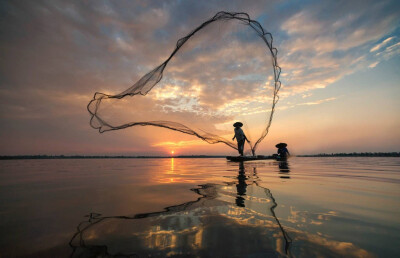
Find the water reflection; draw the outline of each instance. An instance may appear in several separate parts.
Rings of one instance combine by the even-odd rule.
[[[289,173],[290,171],[289,164],[287,160],[281,160],[283,161],[278,161],[279,172],[280,170],[279,174],[281,174],[280,178],[289,179],[290,179]]]
[[[228,182],[217,184],[211,182],[190,190],[200,196],[195,200],[167,207],[161,211],[137,214],[130,216],[106,216],[96,213],[90,213],[85,221],[81,222],[69,243],[72,250],[71,257],[165,257],[170,256],[193,257],[290,257],[294,256],[299,257],[335,257],[339,256],[358,257],[371,257],[371,254],[349,242],[336,241],[325,235],[304,230],[296,225],[304,219],[301,214],[290,207],[291,214],[283,224],[274,211],[278,206],[278,202],[268,188],[261,186],[261,180],[257,173],[257,167],[268,164],[279,167],[279,174],[289,175],[290,170],[287,161],[275,163],[239,163],[231,173],[233,173]],[[170,173],[179,169],[172,159]],[[319,227],[323,224],[308,223]],[[330,213],[324,217],[336,215]]]
[[[243,257],[250,256],[259,257],[271,250],[266,256],[286,256],[284,236],[271,212],[274,203],[261,186],[268,188],[279,205],[273,210],[284,230],[293,239],[288,251],[295,257],[400,257],[399,241],[400,161],[396,158],[290,158],[290,173],[281,174],[279,161],[253,161],[244,163],[245,179],[243,183],[243,168],[237,163],[230,163],[223,159],[173,159],[92,159],[70,160],[30,160],[2,161],[0,177],[0,227],[4,233],[0,238],[0,257],[63,257],[75,250],[73,256],[108,256],[100,254],[137,254],[143,256],[190,256],[208,256],[222,256]],[[124,219],[117,217],[100,220],[110,215],[130,215],[154,211],[164,212],[152,216]],[[77,223],[83,219],[82,215],[96,210],[104,215],[91,214],[76,230]],[[176,204],[186,204],[174,211],[172,206],[167,213],[163,208]],[[243,208],[236,204],[237,197],[242,197]],[[76,232],[78,233],[71,242],[72,248],[67,244]],[[244,182],[246,193],[241,195]],[[279,178],[290,175],[291,180]]]
[[[256,167],[252,166],[245,167],[242,161],[238,167],[238,173],[235,181],[228,182],[224,184],[206,184],[192,190],[200,196],[197,200],[183,203],[178,205],[167,207],[163,211],[125,216],[103,216],[97,213],[92,213],[88,215],[86,220],[79,224],[76,232],[69,243],[72,249],[71,257],[115,256],[124,257],[129,257],[133,255],[168,256],[175,255],[231,257],[246,255],[261,255],[278,257],[283,256],[290,256],[290,244],[291,240],[276,216],[274,210],[278,206],[269,189],[259,186]],[[247,170],[251,175],[246,176]]]
[[[247,195],[246,194],[246,190],[247,188],[245,171],[243,162],[240,162],[239,165],[239,172],[237,177],[238,181],[238,183],[236,186],[237,190],[236,205],[240,207],[245,207],[244,200],[245,200],[243,196]]]

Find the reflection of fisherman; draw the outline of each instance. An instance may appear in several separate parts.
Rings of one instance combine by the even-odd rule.
[[[239,173],[237,179],[238,179],[238,183],[236,186],[237,190],[236,205],[241,207],[245,207],[244,200],[245,200],[242,196],[246,195],[247,186],[244,165],[243,161],[239,163]]]
[[[279,172],[280,170],[279,174],[281,174],[280,178],[285,179],[290,179],[289,171],[290,173],[290,171],[288,162],[285,160],[280,160],[282,161],[278,161],[279,167]]]
[[[280,161],[279,164],[279,169],[281,173],[289,173],[290,171],[289,166],[287,161]]]
[[[277,154],[278,153],[280,159],[286,159],[289,155],[290,157],[290,154],[287,148],[286,149],[287,145],[286,143],[280,143],[276,145],[276,148],[278,148]]]
[[[232,125],[236,128],[234,129],[235,135],[232,139],[233,141],[236,137],[236,139],[238,143],[238,151],[241,157],[242,155],[243,157],[243,151],[244,149],[245,139],[248,143],[249,141],[245,135],[242,129],[241,128],[243,125],[243,123],[239,122],[237,122]]]

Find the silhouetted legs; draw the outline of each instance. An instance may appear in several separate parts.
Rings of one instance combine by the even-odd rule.
[[[243,152],[244,148],[245,140],[240,140],[242,141],[238,141],[238,151],[241,156],[243,156]]]

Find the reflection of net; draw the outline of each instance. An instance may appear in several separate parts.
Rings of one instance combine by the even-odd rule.
[[[291,240],[276,216],[274,210],[278,205],[269,190],[247,181],[242,183],[239,177],[239,184],[249,185],[246,201],[247,209],[234,204],[240,192],[234,182],[222,185],[214,184],[207,184],[191,190],[202,196],[196,200],[165,208],[163,211],[138,214],[131,216],[103,216],[97,213],[89,213],[88,220],[80,223],[69,243],[72,249],[71,257],[122,257],[163,256],[167,253],[172,253],[184,250],[188,256],[197,256],[215,252],[214,247],[224,246],[225,240],[225,231],[221,226],[229,227],[230,237],[230,243],[240,243],[240,252],[244,252],[249,256],[253,253],[267,253],[274,257],[278,257],[282,254],[290,255],[290,246]],[[251,237],[258,238],[258,241],[251,241]],[[240,256],[236,251],[230,250],[230,252]],[[284,239],[284,245],[278,244]],[[278,225],[273,224],[274,219]]]
[[[219,136],[201,131],[201,132],[192,129],[180,123],[169,121],[158,121],[136,122],[127,123],[119,125],[113,125],[104,120],[99,113],[99,108],[102,100],[109,99],[121,99],[127,96],[142,95],[146,95],[162,78],[164,69],[172,58],[178,51],[191,37],[211,23],[218,21],[237,20],[246,25],[250,26],[265,43],[272,57],[272,63],[274,74],[274,85],[272,105],[271,110],[266,126],[258,140],[254,143],[249,144],[254,155],[257,145],[266,137],[270,128],[276,104],[279,98],[278,94],[281,84],[279,80],[281,69],[278,65],[277,58],[277,49],[272,46],[273,39],[271,34],[265,31],[257,21],[251,20],[248,14],[244,13],[239,13],[219,12],[212,18],[202,24],[186,36],[178,40],[176,47],[169,57],[160,65],[145,75],[131,87],[124,91],[116,95],[112,95],[96,92],[93,98],[88,105],[87,108],[91,116],[90,124],[93,128],[98,129],[101,133],[106,131],[123,129],[128,127],[137,126],[153,126],[165,128],[181,132],[187,134],[195,136],[211,144],[218,143],[223,143],[237,150],[236,144]]]

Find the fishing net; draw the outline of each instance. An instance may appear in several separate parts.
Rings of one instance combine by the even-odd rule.
[[[147,121],[119,122],[113,121],[116,115],[106,116],[101,106],[108,101],[119,101],[128,96],[142,96],[146,95],[152,90],[154,86],[160,83],[165,69],[170,62],[177,58],[177,54],[180,53],[180,61],[185,62],[185,48],[192,43],[192,52],[196,50],[199,43],[198,35],[205,32],[209,29],[211,24],[220,24],[229,21],[237,21],[242,25],[249,28],[257,36],[258,40],[262,39],[264,51],[264,56],[257,58],[262,58],[271,57],[271,63],[262,66],[263,68],[267,67],[272,70],[270,78],[271,86],[268,96],[252,96],[258,98],[262,97],[269,98],[271,105],[269,109],[263,106],[261,111],[265,111],[264,119],[260,136],[251,141],[250,146],[253,156],[259,144],[269,132],[275,110],[275,106],[279,99],[278,94],[281,84],[279,80],[281,69],[278,65],[277,56],[277,49],[273,47],[273,38],[271,34],[263,29],[259,22],[250,19],[249,15],[245,13],[241,13],[219,12],[213,17],[203,23],[192,31],[186,36],[178,40],[175,48],[168,58],[162,63],[139,79],[134,85],[123,91],[115,95],[98,92],[96,92],[87,107],[91,117],[90,124],[94,129],[98,129],[100,133],[113,130],[118,130],[130,127],[139,126],[148,126],[159,127],[168,129],[197,137],[210,144],[223,143],[234,149],[237,149],[237,144],[221,136],[217,133],[212,133],[202,129],[194,129],[182,123],[186,122],[167,121],[164,114],[160,116],[162,119]],[[146,119],[148,116],[143,115],[140,119]],[[213,40],[210,35],[208,38],[212,43]],[[222,36],[226,31],[219,31]],[[218,117],[215,113],[210,117]],[[248,64],[255,60],[249,59]],[[212,83],[207,86],[212,88]],[[237,91],[242,90],[238,86]],[[232,118],[227,116],[225,120]],[[135,114],[140,112],[131,111]],[[243,45],[247,43],[242,40]],[[267,94],[264,90],[262,94]],[[172,115],[167,117],[172,119]],[[224,114],[220,114],[222,118]],[[246,128],[246,121],[244,122]]]

